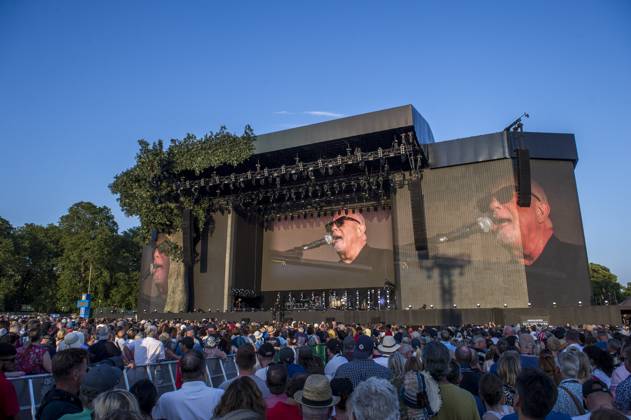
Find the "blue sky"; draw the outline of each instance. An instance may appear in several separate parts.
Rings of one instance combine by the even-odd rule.
[[[208,1],[39,1],[1,0],[0,5],[0,138],[3,154],[0,169],[0,214],[14,225],[55,223],[74,202],[85,200],[111,207],[122,229],[136,225],[137,221],[125,218],[107,187],[115,174],[133,165],[138,139],[179,138],[190,132],[201,134],[224,125],[239,132],[247,122],[260,133],[411,103],[427,118],[438,141],[498,131],[524,110],[531,114],[526,130],[575,133],[580,157],[576,174],[590,260],[609,266],[624,281],[631,281],[631,217],[627,214],[631,204],[629,112],[631,100],[631,1],[438,2],[328,1],[309,2],[257,1],[214,2]]]

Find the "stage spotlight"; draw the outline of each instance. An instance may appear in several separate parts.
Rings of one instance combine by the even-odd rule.
[[[609,301],[607,300],[605,300],[604,303],[605,305],[609,305]]]
[[[453,307],[454,309],[458,307],[457,306],[454,302]]]
[[[476,306],[478,308],[480,308],[481,304],[480,306],[480,303],[477,303]]]
[[[582,302],[580,299],[578,302],[578,306],[581,307],[582,307]]]
[[[430,304],[430,309],[434,309],[434,305],[432,304]]]
[[[557,302],[555,301],[552,303],[554,305],[552,306],[556,308],[557,306]]]
[[[505,302],[503,306],[505,307],[503,308],[505,308],[509,307],[508,306]]]
[[[410,310],[412,309],[412,305],[408,305],[407,309]]]
[[[531,308],[532,307],[532,303],[530,302],[528,302],[528,307]]]

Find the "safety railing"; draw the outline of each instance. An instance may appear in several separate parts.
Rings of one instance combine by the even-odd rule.
[[[128,390],[136,382],[143,379],[148,379],[155,385],[159,395],[176,390],[176,379],[177,361],[167,361],[158,363],[138,366],[134,368],[126,368],[121,371],[121,378],[117,387]],[[11,378],[7,378],[12,384],[16,391],[20,408],[19,419],[35,419],[35,414],[45,394],[54,387],[54,381],[51,374],[40,374]],[[225,381],[238,376],[238,370],[233,356],[229,356],[225,359],[209,358],[205,360],[205,381],[209,387],[218,387]]]

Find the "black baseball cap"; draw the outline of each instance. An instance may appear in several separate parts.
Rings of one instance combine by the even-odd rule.
[[[272,344],[270,343],[263,343],[257,351],[260,356],[265,357],[273,357],[275,354],[275,350]]]
[[[597,379],[593,378],[588,380],[582,385],[582,389],[583,397],[587,397],[590,393],[601,392],[610,393],[609,389],[605,383]]]

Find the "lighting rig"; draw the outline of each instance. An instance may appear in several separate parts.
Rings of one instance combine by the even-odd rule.
[[[301,219],[332,215],[342,207],[345,212],[362,212],[390,208],[391,196],[410,179],[419,178],[424,157],[411,131],[396,137],[390,147],[364,151],[359,147],[352,148],[347,145],[346,154],[328,158],[322,157],[314,161],[302,162],[299,156],[294,157],[294,163],[271,168],[261,167],[260,163],[244,172],[220,176],[215,172],[208,176],[197,179],[185,179],[175,182],[173,186],[178,195],[191,197],[195,200],[207,197],[211,199],[211,211],[225,213],[233,209],[239,213],[262,221],[266,229],[275,221]]]

